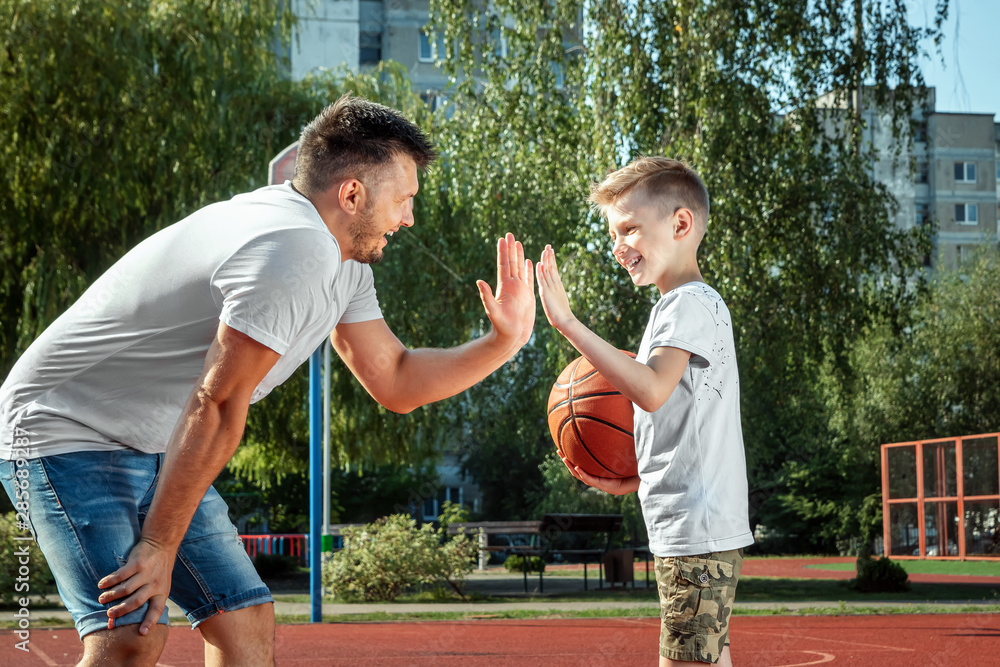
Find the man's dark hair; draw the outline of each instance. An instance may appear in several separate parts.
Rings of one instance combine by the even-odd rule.
[[[348,93],[326,108],[303,129],[299,140],[294,179],[295,186],[307,196],[324,192],[337,183],[348,178],[356,178],[373,190],[378,187],[378,168],[389,163],[401,154],[411,157],[420,169],[426,168],[437,156],[431,143],[419,128],[394,109],[357,97]]]

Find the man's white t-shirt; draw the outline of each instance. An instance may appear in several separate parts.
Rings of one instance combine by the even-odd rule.
[[[730,314],[721,296],[705,283],[691,282],[664,294],[653,309],[636,358],[645,364],[654,348],[675,347],[691,353],[689,364],[676,389],[660,408],[651,414],[635,406],[634,426],[640,481],[639,496],[647,529],[651,553],[662,557],[694,555],[740,548],[753,544],[748,518],[748,486],[741,424],[739,379]]]
[[[371,267],[351,260],[342,263],[340,247],[311,203],[287,183],[266,187],[202,209],[143,241],[104,274],[26,350],[0,388],[0,458],[34,458],[77,451],[130,448],[150,453],[162,452],[203,367],[221,321],[282,355],[253,393],[251,402],[259,401],[291,374],[340,323],[381,319]],[[12,448],[16,431],[18,448]]]

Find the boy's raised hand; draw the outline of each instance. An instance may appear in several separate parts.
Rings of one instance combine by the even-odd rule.
[[[547,244],[536,267],[538,287],[543,309],[550,324],[558,330],[562,331],[568,323],[575,319],[559,274],[554,251],[551,246]]]

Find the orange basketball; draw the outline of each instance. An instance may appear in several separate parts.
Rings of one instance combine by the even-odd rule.
[[[580,357],[569,364],[558,377],[548,398],[548,425],[560,455],[590,474],[598,477],[615,478],[631,477],[637,474],[637,463],[634,443],[632,402],[615,389],[585,358]]]

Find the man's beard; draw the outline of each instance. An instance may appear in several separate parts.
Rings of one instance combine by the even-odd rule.
[[[365,210],[359,213],[359,217],[349,230],[353,245],[354,259],[360,263],[371,264],[379,262],[383,257],[383,250],[379,247],[382,234],[378,233],[375,217],[374,207],[370,202]]]

